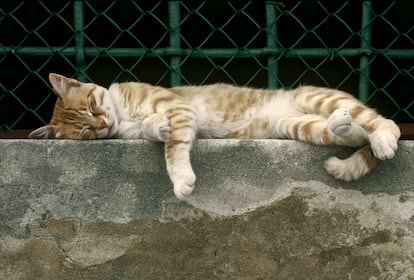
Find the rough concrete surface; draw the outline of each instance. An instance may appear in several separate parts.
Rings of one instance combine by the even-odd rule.
[[[351,149],[336,147],[318,147],[288,140],[197,140],[192,153],[192,160],[197,177],[197,187],[187,201],[179,201],[173,196],[172,187],[165,170],[162,144],[137,140],[68,141],[58,140],[0,140],[0,279],[286,279],[414,279],[414,141],[402,141],[394,159],[380,163],[372,173],[357,182],[345,183],[331,178],[322,168],[323,161],[333,155],[344,157],[352,153]]]

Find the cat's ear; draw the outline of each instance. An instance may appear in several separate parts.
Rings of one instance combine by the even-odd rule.
[[[72,89],[79,87],[82,83],[72,78],[65,77],[65,76],[53,73],[49,73],[49,80],[56,94],[62,97],[66,95],[72,91]]]
[[[32,131],[28,136],[28,138],[37,139],[55,139],[56,137],[56,130],[54,126],[50,125],[46,125]]]

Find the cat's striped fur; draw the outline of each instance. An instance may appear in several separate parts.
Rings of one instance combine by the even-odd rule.
[[[168,89],[143,83],[114,83],[108,90],[96,84],[84,83],[56,74],[50,74],[49,79],[58,97],[50,123],[32,132],[28,137],[37,138],[93,139],[104,138],[139,138],[165,142],[165,154],[167,169],[177,197],[182,198],[191,193],[196,179],[190,163],[190,151],[195,137],[208,138],[289,138],[320,145],[342,145],[360,148],[351,156],[343,160],[333,157],[325,161],[325,169],[336,178],[348,181],[355,180],[363,176],[373,169],[378,161],[392,158],[396,150],[400,132],[398,126],[392,121],[384,118],[349,94],[338,90],[309,86],[305,86],[292,90],[271,90],[244,88],[223,84],[200,86],[179,87]]]

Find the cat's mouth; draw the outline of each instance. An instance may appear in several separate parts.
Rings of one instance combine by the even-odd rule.
[[[105,122],[106,124],[107,133],[106,137],[109,138],[117,134],[118,126],[118,122],[115,120],[111,118]]]

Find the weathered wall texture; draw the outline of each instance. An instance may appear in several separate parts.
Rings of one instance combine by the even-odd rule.
[[[402,141],[395,159],[381,163],[371,174],[356,183],[343,183],[330,178],[321,167],[323,160],[332,155],[348,156],[352,150],[332,147],[317,147],[292,141],[272,140],[243,141],[237,140],[198,140],[192,153],[194,168],[198,176],[197,188],[185,203],[174,198],[171,185],[166,174],[161,145],[142,141],[56,141],[0,140],[0,279],[283,279],[414,279],[414,142]]]

